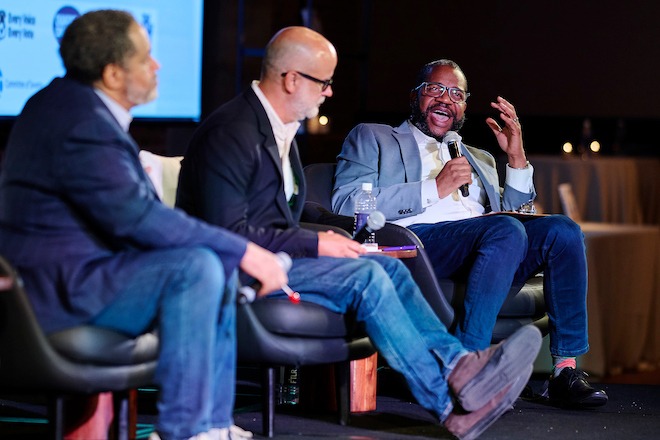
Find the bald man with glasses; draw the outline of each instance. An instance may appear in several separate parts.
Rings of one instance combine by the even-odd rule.
[[[533,275],[544,271],[544,292],[550,323],[550,346],[554,367],[547,391],[550,401],[560,406],[591,407],[604,405],[608,398],[604,391],[593,388],[576,365],[576,357],[588,351],[586,298],[587,286],[587,268],[583,235],[578,225],[564,215],[515,217],[506,215],[487,215],[503,211],[533,212],[534,187],[532,166],[527,160],[523,144],[521,125],[514,106],[500,96],[490,106],[499,113],[500,123],[491,117],[485,120],[508,159],[504,188],[500,188],[495,159],[488,152],[463,144],[458,133],[464,123],[468,97],[466,76],[455,62],[444,59],[425,64],[418,74],[416,84],[410,94],[411,116],[398,127],[376,124],[360,124],[349,133],[338,157],[332,201],[334,212],[352,216],[355,200],[364,181],[372,183],[378,206],[388,220],[411,229],[422,241],[439,278],[458,278],[466,281],[465,310],[454,333],[469,350],[481,350],[489,346],[497,316],[512,286],[521,286]]]

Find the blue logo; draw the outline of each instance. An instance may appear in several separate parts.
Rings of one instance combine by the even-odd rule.
[[[70,6],[64,6],[57,11],[54,17],[53,22],[53,31],[54,35],[58,42],[61,42],[64,32],[70,23],[81,14],[74,8]]]
[[[0,69],[0,96],[1,96],[3,89],[3,81],[2,72]]]
[[[144,13],[143,15],[142,13],[142,25],[147,32],[149,36],[150,40],[152,38],[153,26],[151,22],[151,16],[148,14]]]
[[[5,39],[7,30],[6,25],[6,13],[4,10],[0,10],[0,40]]]

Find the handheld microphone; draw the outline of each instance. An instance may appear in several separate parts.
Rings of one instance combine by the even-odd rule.
[[[353,236],[352,239],[360,243],[364,243],[365,240],[373,233],[380,229],[384,226],[386,221],[383,213],[379,211],[375,210],[369,214],[365,223]]]
[[[463,156],[462,155],[459,148],[460,136],[454,131],[449,131],[444,135],[444,140],[448,147],[450,155],[452,159]],[[468,184],[464,184],[460,186],[460,190],[463,197],[468,197],[469,193]]]
[[[237,302],[240,304],[244,304],[253,302],[256,299],[257,291],[259,291],[261,287],[261,283],[255,280],[255,282],[249,285],[239,287],[237,293]],[[292,262],[291,258],[287,253],[283,252],[279,252],[275,254],[282,269],[288,272],[292,266]]]

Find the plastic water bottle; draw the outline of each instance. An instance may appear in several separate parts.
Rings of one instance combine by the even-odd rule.
[[[300,401],[299,375],[300,375],[299,369],[294,366],[288,366],[284,367],[281,367],[279,385],[279,395],[278,404],[283,405],[297,405]]]
[[[376,202],[376,198],[372,193],[372,184],[367,182],[362,183],[362,191],[358,195],[355,202],[354,217],[354,227],[353,234],[354,236],[366,224],[369,214],[377,209]],[[368,238],[363,242],[366,244],[372,244],[376,243],[375,238],[375,233],[371,233]]]

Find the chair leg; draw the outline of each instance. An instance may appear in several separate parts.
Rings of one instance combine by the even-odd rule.
[[[113,399],[114,415],[111,430],[111,438],[119,440],[126,440],[135,439],[137,434],[136,426],[137,422],[137,390],[132,389],[123,391],[113,392]]]
[[[274,431],[275,393],[275,367],[264,367],[263,371],[262,386],[262,399],[263,403],[262,416],[262,425],[263,435],[269,438],[273,437]]]
[[[336,389],[336,393],[338,412],[339,424],[345,427],[348,423],[350,414],[350,394],[349,390],[350,376],[350,361],[335,363]]]
[[[55,440],[64,440],[65,408],[64,397],[58,395],[49,401],[49,407],[48,411],[51,420],[50,425],[51,438]]]

